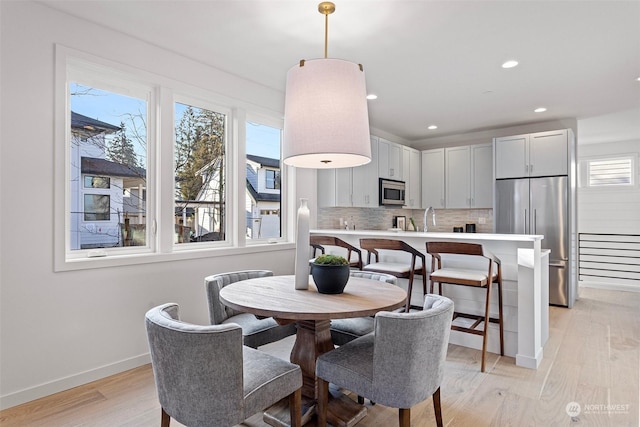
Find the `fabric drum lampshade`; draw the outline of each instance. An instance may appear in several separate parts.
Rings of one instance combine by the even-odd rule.
[[[285,106],[284,136],[283,153],[284,163],[296,167],[320,169],[350,167],[362,165],[371,162],[371,147],[364,72],[359,65],[340,59],[325,59],[305,60],[290,69],[287,75]]]

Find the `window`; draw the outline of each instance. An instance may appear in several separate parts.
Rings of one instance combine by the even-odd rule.
[[[266,170],[266,188],[269,189],[280,189],[280,176],[279,171],[275,170]]]
[[[146,186],[146,157],[147,147],[146,130],[148,103],[150,89],[142,89],[132,83],[129,89],[126,81],[86,74],[82,69],[71,71],[72,76],[68,86],[69,108],[68,150],[69,188],[70,225],[69,229],[70,251],[80,251],[84,249],[108,248],[130,246],[145,246],[148,239],[146,232],[146,201],[143,196],[143,190]],[[129,238],[132,229],[136,230],[136,241]],[[93,221],[101,221],[97,228]],[[82,187],[78,184],[82,176]]]
[[[627,155],[627,156],[587,159],[580,162],[581,169],[580,174],[580,183],[581,187],[597,188],[627,187],[635,185],[634,179],[635,169],[635,155]]]
[[[56,244],[55,261],[56,271],[153,262],[237,253],[234,248],[252,246],[254,253],[273,249],[260,246],[265,243],[286,242],[282,225],[288,214],[281,209],[286,190],[281,188],[285,178],[280,166],[282,121],[267,115],[247,122],[246,104],[169,78],[136,69],[57,45],[56,52],[56,140],[62,142],[56,151],[56,175],[55,240]]]
[[[108,177],[85,175],[84,178],[84,188],[110,188],[110,178]]]
[[[176,102],[174,109],[175,113],[175,145],[174,149],[175,159],[174,171],[176,192],[174,209],[176,218],[174,243],[180,244],[198,242],[227,241],[226,182],[227,161],[225,157],[227,136],[227,113]]]
[[[110,221],[110,196],[104,195],[84,194],[84,221]]]
[[[247,228],[246,237],[253,240],[278,238],[282,237],[281,198],[280,172],[281,162],[281,126],[275,123],[269,125],[257,122],[247,122],[246,129],[246,150],[247,156],[246,178],[247,182],[246,201]]]
[[[632,171],[633,171],[631,158],[624,158],[620,159],[596,160],[589,162],[589,186],[602,186],[629,185],[633,184],[632,177],[633,179]]]

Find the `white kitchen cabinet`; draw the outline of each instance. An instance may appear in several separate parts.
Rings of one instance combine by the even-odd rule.
[[[477,208],[491,208],[493,195],[492,154],[492,144],[477,145],[445,148],[445,204],[447,208],[454,209]]]
[[[402,178],[405,182],[405,208],[410,209],[417,209],[421,207],[421,153],[417,150],[410,147],[402,146],[402,168],[403,176]]]
[[[532,177],[566,175],[568,171],[568,130],[553,131],[497,138],[494,139],[495,149],[495,157],[496,179],[507,178]]]
[[[530,160],[529,167],[529,176],[543,176],[564,175],[568,175],[568,134],[567,130],[535,133],[530,135],[530,141],[529,156]]]
[[[378,169],[378,138],[371,135],[371,162],[365,165],[352,168],[352,205],[356,207],[378,207],[379,203],[378,190],[379,192]]]
[[[470,181],[471,177],[470,170],[470,149],[468,146],[445,148],[445,205],[447,209],[462,208],[470,208]]]
[[[403,180],[402,173],[402,146],[398,144],[388,141],[382,138],[379,138],[378,143],[378,177],[396,180]]]
[[[321,169],[317,171],[317,198],[319,207],[348,207],[352,206],[351,194],[352,190],[352,168],[340,168],[336,169]]]
[[[445,208],[445,150],[442,148],[437,149],[425,150],[421,152],[421,196],[422,208],[427,208],[430,206],[436,208]]]
[[[378,165],[377,161],[378,153],[378,142],[377,137],[371,136],[372,154],[372,159],[370,163],[360,166],[351,168],[321,169],[317,171],[317,195],[319,207],[376,207],[379,205],[378,200]]]
[[[472,175],[471,184],[471,208],[484,208],[488,209],[493,208],[493,189],[494,185],[493,178],[493,149],[492,144],[471,145],[471,159]]]

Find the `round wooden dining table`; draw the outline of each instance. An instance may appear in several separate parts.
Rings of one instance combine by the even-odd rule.
[[[296,290],[294,284],[294,276],[270,276],[239,281],[225,286],[220,293],[220,301],[228,307],[241,311],[252,313],[257,316],[272,317],[282,324],[296,322],[297,330],[295,342],[291,352],[290,361],[300,366],[303,374],[303,382],[302,395],[313,405],[317,399],[317,379],[315,373],[316,359],[322,354],[334,348],[330,332],[330,319],[370,316],[380,311],[389,311],[403,306],[406,300],[407,294],[401,287],[379,281],[351,276],[342,294],[320,294],[310,275],[308,290]],[[328,421],[335,426],[347,427],[356,424],[366,413],[366,408],[345,397],[331,400],[328,409]],[[272,425],[288,425],[284,421],[280,424],[274,421]],[[280,411],[285,417],[289,411]]]

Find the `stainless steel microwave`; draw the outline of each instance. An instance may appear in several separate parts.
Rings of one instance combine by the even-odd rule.
[[[379,178],[379,204],[382,206],[390,205],[395,206],[401,206],[405,205],[405,182],[387,179],[383,178]]]

